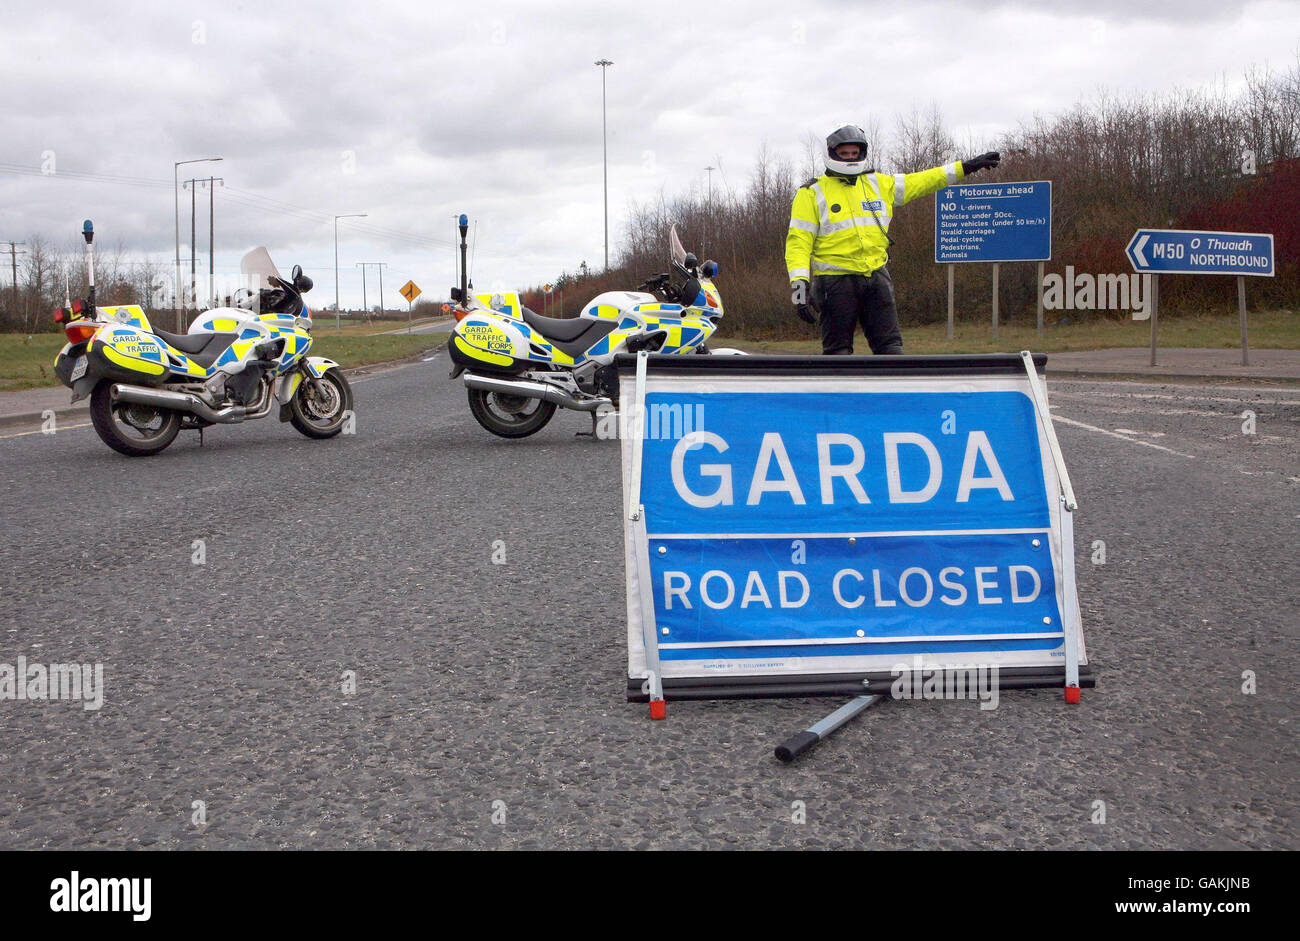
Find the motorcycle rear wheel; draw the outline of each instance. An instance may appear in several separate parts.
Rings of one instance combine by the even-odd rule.
[[[529,436],[542,429],[552,418],[556,410],[556,404],[548,401],[474,389],[467,389],[471,412],[480,425],[492,433],[505,438],[520,438]]]
[[[130,403],[113,403],[111,393],[112,381],[102,380],[93,388],[89,408],[93,426],[103,442],[115,451],[128,456],[150,456],[161,452],[173,442],[181,428],[182,418],[179,412]],[[136,425],[128,420],[128,415],[136,420]]]

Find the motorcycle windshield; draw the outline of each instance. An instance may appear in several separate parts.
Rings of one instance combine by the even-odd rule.
[[[246,254],[241,261],[241,270],[246,286],[253,290],[276,288],[280,286],[272,283],[270,277],[282,278],[266,248],[259,246]]]
[[[670,254],[672,261],[684,266],[687,253],[682,244],[678,235],[676,224],[673,224],[670,228]]]

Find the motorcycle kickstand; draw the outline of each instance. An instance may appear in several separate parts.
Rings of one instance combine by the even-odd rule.
[[[595,411],[589,413],[592,421],[592,427],[590,431],[583,431],[575,432],[575,436],[581,437],[588,436],[594,438],[598,438],[598,415]]]

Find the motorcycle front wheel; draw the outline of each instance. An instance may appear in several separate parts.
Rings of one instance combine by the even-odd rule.
[[[496,435],[507,438],[522,438],[533,434],[540,430],[551,420],[557,407],[554,403],[539,399],[468,388],[468,399],[472,414],[482,427]]]
[[[353,399],[349,383],[337,368],[330,368],[320,379],[303,378],[291,402],[290,420],[295,429],[306,436],[317,439],[326,439],[339,435],[352,411]]]
[[[181,414],[175,411],[126,402],[114,403],[111,395],[112,381],[104,380],[98,383],[92,391],[89,410],[94,428],[102,441],[115,451],[128,456],[148,456],[159,453],[172,443],[181,428]]]

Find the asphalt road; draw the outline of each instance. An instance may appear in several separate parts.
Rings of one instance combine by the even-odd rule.
[[[774,761],[773,745],[839,704],[834,699],[671,703],[664,723],[624,700],[625,653],[617,443],[575,437],[588,418],[563,411],[546,431],[524,442],[499,440],[476,426],[442,356],[358,381],[356,435],[316,443],[271,420],[209,431],[205,448],[188,432],[165,455],[141,462],[111,453],[86,426],[51,435],[0,432],[4,522],[0,559],[0,662],[102,662],[106,701],[96,712],[69,702],[0,701],[0,848],[276,848],[636,847],[785,848],[1295,848],[1297,619],[1300,602],[1300,391],[1054,381],[1052,403],[1081,506],[1075,526],[1085,634],[1101,683],[1072,708],[1053,690],[1006,693],[991,713],[970,702],[889,702],[854,721],[792,767]],[[1256,412],[1255,435],[1241,433],[1244,409]],[[1106,542],[1106,564],[1091,564],[1095,539]],[[193,540],[205,540],[206,564],[193,565]],[[1256,672],[1258,693],[1242,694],[1245,670]],[[494,541],[504,541],[505,565],[492,564]],[[356,693],[343,693],[344,671],[355,671]],[[792,822],[794,801],[806,804],[806,823]]]

